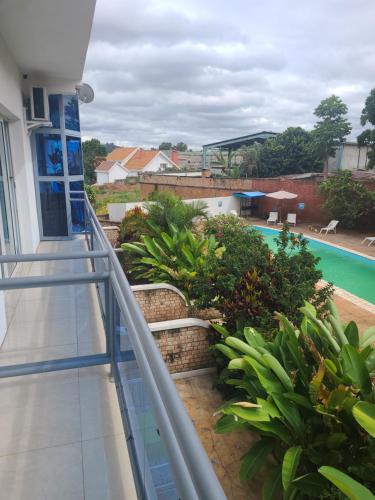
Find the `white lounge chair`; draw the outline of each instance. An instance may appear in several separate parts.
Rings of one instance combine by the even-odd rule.
[[[267,224],[273,223],[276,224],[278,219],[278,212],[270,212],[267,220]]]
[[[371,244],[375,242],[375,237],[367,237],[363,239],[361,243],[362,244],[366,242],[367,241],[369,241],[368,246],[369,246],[373,245]]]
[[[327,234],[332,231],[332,232],[336,233],[336,228],[339,222],[340,221],[335,220],[331,220],[327,226],[320,229],[320,233],[322,233],[324,230],[326,233]]]
[[[288,213],[287,218],[287,223],[292,225],[296,226],[296,214],[294,213]]]

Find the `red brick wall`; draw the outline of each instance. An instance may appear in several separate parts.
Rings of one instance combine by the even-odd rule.
[[[160,350],[163,358],[171,374],[176,373],[189,371],[213,366],[213,361],[210,354],[209,348],[210,344],[209,337],[209,330],[203,327],[197,326],[154,332],[152,333]]]
[[[298,198],[283,203],[284,212],[288,211],[297,213],[297,219],[302,222],[326,222],[327,218],[323,213],[320,207],[323,200],[318,190],[319,182],[317,178],[305,179],[276,178],[258,179],[236,179],[194,178],[171,176],[166,177],[154,174],[141,175],[140,184],[142,198],[147,197],[153,190],[170,190],[185,199],[224,196],[240,191],[258,191],[270,192],[284,190],[298,194]],[[275,207],[279,206],[280,202],[263,197],[259,201],[259,212],[265,214]],[[305,206],[304,210],[297,210],[297,204],[303,202]]]

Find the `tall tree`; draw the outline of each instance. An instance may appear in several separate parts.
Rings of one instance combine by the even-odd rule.
[[[370,149],[367,154],[368,158],[367,168],[372,170],[375,166],[375,128],[370,129],[366,129],[358,136],[357,140],[359,146],[366,146]],[[370,92],[370,93],[365,102],[365,107],[363,108],[360,120],[362,126],[364,126],[368,123],[375,126],[375,87]]]
[[[172,149],[172,143],[170,142],[162,142],[159,146],[158,150],[168,150]]]
[[[295,174],[313,172],[318,172],[322,170],[322,161],[316,149],[314,140],[311,133],[299,127],[290,127],[280,134],[273,138],[267,140],[261,147],[258,153],[257,168],[256,175],[263,177],[269,177],[281,175]]]
[[[91,184],[96,181],[95,170],[95,157],[100,156],[106,157],[107,153],[105,146],[97,139],[90,139],[82,143],[82,147],[84,167],[84,176],[86,184]]]
[[[184,152],[187,151],[188,147],[185,143],[181,142],[178,142],[174,147],[173,145],[173,149],[175,149],[180,152]]]
[[[317,116],[319,120],[314,127],[313,135],[316,141],[317,148],[324,162],[324,176],[328,177],[328,161],[329,157],[334,156],[339,145],[343,142],[345,137],[351,132],[352,128],[350,123],[345,117],[348,111],[346,104],[337,96],[333,95],[321,101],[313,113]]]

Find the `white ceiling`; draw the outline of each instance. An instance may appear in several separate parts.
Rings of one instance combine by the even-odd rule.
[[[81,80],[91,30],[96,0],[0,0],[0,33],[12,55],[23,73],[36,74],[50,78],[63,78],[77,80]]]

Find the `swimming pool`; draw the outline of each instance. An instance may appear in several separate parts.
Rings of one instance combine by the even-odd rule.
[[[375,260],[371,260],[351,252],[308,238],[309,242],[309,247],[313,254],[321,259],[317,267],[322,271],[324,280],[331,282],[336,286],[341,288],[375,305]],[[252,226],[261,232],[271,250],[276,250],[276,246],[274,239],[278,234],[278,230],[257,226]]]

